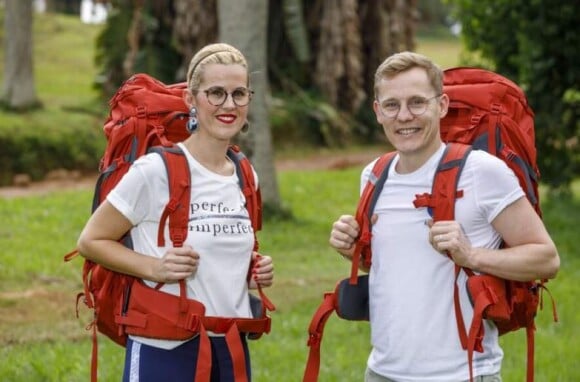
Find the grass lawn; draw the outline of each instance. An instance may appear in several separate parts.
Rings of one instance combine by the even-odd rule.
[[[80,321],[75,318],[75,297],[80,288],[80,259],[64,264],[61,257],[73,247],[77,236],[88,215],[92,196],[90,191],[70,191],[43,196],[0,200],[0,213],[4,223],[0,228],[0,246],[4,249],[0,266],[0,345],[0,381],[87,381],[91,346],[90,335],[83,327],[90,321],[87,310],[82,310]],[[273,333],[251,344],[255,381],[297,381],[301,378],[307,355],[306,341],[308,324],[325,291],[332,289],[337,279],[347,276],[349,268],[326,244],[331,222],[339,213],[353,211],[360,167],[345,170],[323,171],[287,171],[279,174],[282,196],[295,215],[293,221],[267,221],[260,236],[262,250],[276,258],[276,283],[267,292],[278,308],[273,314]],[[579,291],[580,261],[575,245],[580,207],[580,184],[576,184],[576,198],[572,201],[544,199],[544,211],[546,223],[558,246],[562,257],[562,269],[557,279],[547,284],[556,300],[561,322],[555,324],[551,322],[549,298],[537,321],[536,352],[536,373],[538,381],[571,381],[580,379],[580,371],[574,367],[580,353],[575,340],[579,334],[580,315],[575,307],[575,297]],[[360,381],[369,349],[368,324],[347,322],[332,316],[328,323],[322,350],[321,381]],[[504,382],[522,382],[525,371],[525,338],[522,331],[501,337],[505,349]],[[121,371],[123,353],[121,348],[101,337],[100,368],[102,381],[117,381]]]

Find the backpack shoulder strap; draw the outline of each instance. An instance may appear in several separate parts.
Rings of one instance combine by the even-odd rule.
[[[240,149],[238,145],[231,145],[228,149],[227,153],[228,157],[232,160],[236,167],[236,173],[238,177],[240,188],[246,200],[246,205],[253,229],[254,241],[254,246],[253,251],[258,251],[259,247],[259,242],[257,237],[257,233],[262,227],[262,204],[260,188],[257,183],[253,168],[250,161]],[[266,310],[273,311],[276,309],[274,305],[269,299],[263,291],[262,287],[258,283],[257,287],[261,302],[261,313],[262,317],[266,317]],[[250,277],[250,272],[254,264],[250,264],[248,271],[248,277]]]
[[[449,143],[446,147],[443,155],[438,164],[434,177],[431,193],[417,194],[413,203],[416,208],[423,207],[427,207],[429,213],[432,217],[434,221],[449,220],[453,220],[455,215],[455,200],[463,196],[463,190],[458,190],[458,185],[459,179],[466,162],[467,157],[472,150],[472,146],[456,143]]]
[[[187,236],[189,216],[189,210],[191,191],[191,183],[189,167],[187,160],[183,152],[178,146],[166,147],[157,146],[150,149],[150,152],[155,152],[162,156],[168,175],[169,200],[162,214],[158,230],[158,246],[165,246],[164,231],[165,223],[169,218],[169,233],[171,241],[175,247],[181,247],[185,241]]]
[[[227,155],[232,160],[236,167],[236,172],[239,179],[240,188],[246,199],[246,205],[251,221],[254,232],[261,230],[262,226],[262,210],[261,193],[259,187],[257,186],[253,168],[249,160],[237,145],[231,145],[228,150]]]
[[[370,267],[371,259],[370,245],[372,233],[371,231],[372,227],[371,220],[376,203],[386,181],[391,164],[397,153],[396,150],[382,155],[376,160],[368,180],[361,194],[358,204],[355,216],[360,228],[360,233],[356,242],[352,260],[350,284],[356,284],[359,264],[361,259],[366,267]]]

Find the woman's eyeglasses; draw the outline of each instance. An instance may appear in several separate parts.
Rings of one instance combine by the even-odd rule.
[[[243,87],[235,88],[232,92],[228,92],[224,87],[218,86],[214,86],[202,91],[206,94],[206,96],[208,101],[211,105],[216,106],[222,106],[226,102],[228,95],[231,95],[233,101],[236,106],[240,107],[248,105],[251,100],[252,96],[254,92],[247,88]]]

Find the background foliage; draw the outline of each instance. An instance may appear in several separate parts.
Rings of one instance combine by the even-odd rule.
[[[96,72],[93,61],[94,53],[94,42],[101,27],[94,25],[83,25],[77,17],[65,16],[57,14],[35,14],[33,30],[34,39],[35,75],[38,95],[45,107],[27,112],[11,112],[0,109],[0,185],[12,184],[14,174],[27,174],[34,180],[42,179],[53,170],[64,169],[85,172],[96,172],[99,159],[104,150],[104,137],[101,129],[107,107],[100,98],[99,92],[92,86]],[[3,72],[4,50],[0,48],[0,77]],[[7,39],[3,27],[0,31],[0,41]],[[4,21],[4,12],[0,7],[0,24]]]
[[[270,124],[277,151],[301,146],[320,147],[340,147],[383,140],[370,109],[374,68],[387,54],[405,49],[421,50],[421,42],[436,37],[451,40],[449,25],[461,26],[466,50],[462,64],[479,65],[498,71],[523,86],[536,115],[538,159],[543,181],[556,191],[567,192],[571,180],[579,174],[580,97],[579,40],[576,15],[580,13],[580,3],[561,0],[472,1],[462,0],[401,2],[378,0],[337,2],[333,8],[324,1],[287,0],[283,2],[270,0],[268,73],[272,89]],[[19,115],[3,111],[0,117],[0,144],[11,149],[0,152],[0,184],[10,184],[13,174],[25,172],[37,180],[58,167],[86,171],[95,171],[104,142],[95,138],[106,112],[106,99],[129,74],[136,71],[146,71],[167,82],[182,80],[185,66],[191,54],[202,45],[217,38],[216,1],[171,0],[153,1],[111,0],[115,6],[105,27],[77,24],[55,15],[34,15],[34,40],[35,56],[63,63],[55,72],[37,64],[40,99],[47,109]],[[72,76],[57,72],[69,64],[62,61],[94,52],[87,47],[96,41],[96,68],[81,61],[74,71],[84,71],[98,91],[92,91],[87,82],[76,83]],[[69,87],[68,97],[53,98],[56,88]],[[436,50],[431,55],[444,66],[449,57]],[[84,104],[71,107],[70,102],[76,96],[80,96]],[[66,39],[68,47],[53,45],[56,38]],[[47,139],[42,134],[48,131],[55,136]],[[78,147],[67,144],[75,140]]]
[[[455,16],[462,26],[462,35],[465,45],[471,54],[466,56],[466,62],[490,67],[518,83],[524,88],[536,117],[536,142],[539,154],[538,159],[544,182],[550,184],[554,191],[568,191],[571,180],[580,173],[580,68],[577,64],[580,60],[580,35],[578,27],[578,15],[580,11],[580,2],[563,0],[549,1],[505,0],[497,1],[451,0],[455,11]]]

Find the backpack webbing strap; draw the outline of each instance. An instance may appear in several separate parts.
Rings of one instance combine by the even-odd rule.
[[[458,182],[467,157],[471,151],[471,146],[455,143],[450,143],[446,147],[442,157],[439,162],[434,177],[431,193],[426,193],[417,195],[413,203],[416,208],[423,207],[427,207],[429,213],[432,217],[434,221],[449,220],[453,220],[455,215],[455,200],[463,196],[463,190],[457,190]]]
[[[169,200],[161,216],[158,232],[158,246],[162,247],[165,246],[164,229],[165,223],[169,218],[169,235],[174,247],[181,247],[186,239],[188,227],[191,183],[189,167],[187,160],[183,152],[178,147],[168,148],[161,148],[155,147],[150,151],[159,153],[163,159],[168,174]]]
[[[230,145],[227,152],[228,157],[232,160],[236,167],[236,174],[238,175],[239,185],[246,200],[246,206],[252,225],[254,237],[254,246],[253,250],[257,252],[259,249],[259,243],[256,232],[262,229],[262,202],[260,189],[256,183],[253,168],[249,160],[240,149],[237,145]],[[266,317],[266,310],[275,311],[275,306],[264,293],[261,286],[257,284],[258,293],[262,302],[262,315]],[[253,265],[251,262],[248,272],[249,277]]]
[[[240,188],[246,199],[246,205],[251,221],[254,232],[254,234],[262,228],[262,210],[261,195],[259,187],[257,187],[252,166],[247,157],[240,151],[239,147],[235,145],[231,145],[227,152],[228,157],[232,160],[236,167],[236,172],[238,176]],[[254,251],[258,251],[258,243],[256,239]]]
[[[370,245],[372,236],[372,225],[371,220],[376,203],[388,176],[389,169],[397,153],[395,152],[389,152],[378,158],[374,165],[370,175],[359,200],[355,216],[359,226],[360,232],[355,244],[355,248],[353,253],[351,269],[350,284],[354,285],[357,281],[358,270],[361,259],[367,268],[370,267],[371,259]]]
[[[336,297],[334,292],[324,293],[323,301],[315,313],[309,325],[309,335],[307,345],[309,348],[309,354],[303,378],[303,382],[314,382],[318,380],[320,365],[320,351],[324,328],[328,319],[335,310],[335,301]]]

